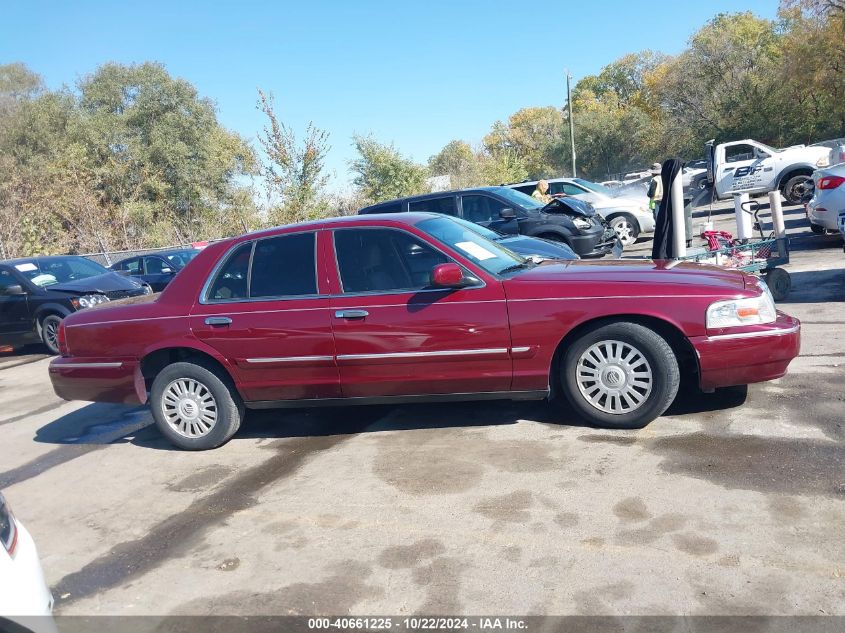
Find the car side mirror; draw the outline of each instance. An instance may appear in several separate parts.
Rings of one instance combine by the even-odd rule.
[[[431,271],[431,285],[435,287],[444,288],[460,288],[469,284],[464,276],[463,271],[460,266],[454,263],[437,264]]]
[[[499,215],[501,219],[506,220],[511,220],[516,218],[516,214],[513,208],[504,208],[500,210]]]
[[[2,294],[9,296],[18,296],[27,294],[26,290],[19,284],[15,284],[13,285],[7,286]]]

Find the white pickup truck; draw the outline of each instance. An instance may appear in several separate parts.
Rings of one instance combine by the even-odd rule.
[[[736,193],[764,193],[780,190],[788,203],[797,204],[801,201],[805,183],[816,169],[830,165],[830,147],[798,145],[782,149],[775,149],[757,141],[747,139],[738,141],[718,144],[713,140],[706,142],[706,154],[708,161],[708,181],[714,185],[715,194],[718,199],[728,198]]]

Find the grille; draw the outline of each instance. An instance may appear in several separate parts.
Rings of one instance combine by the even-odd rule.
[[[119,290],[109,291],[104,293],[110,300],[114,300],[121,299],[129,297],[138,296],[144,294],[143,287],[137,289],[131,290]]]

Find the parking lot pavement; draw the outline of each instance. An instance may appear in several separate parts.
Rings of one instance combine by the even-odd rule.
[[[845,614],[845,467],[845,258],[840,243],[805,232],[794,209],[786,212],[793,235],[793,293],[781,307],[804,320],[802,353],[783,380],[749,387],[747,400],[736,390],[707,395],[684,393],[667,413],[642,431],[607,431],[580,426],[572,414],[538,403],[486,403],[250,413],[240,433],[221,449],[200,453],[177,452],[158,436],[146,408],[61,402],[50,391],[46,359],[24,355],[0,360],[0,442],[3,458],[0,487],[35,538],[61,614],[482,614]]]

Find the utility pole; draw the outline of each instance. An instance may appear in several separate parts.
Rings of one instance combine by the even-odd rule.
[[[572,100],[570,84],[571,76],[567,70],[566,78],[567,92],[567,100],[570,136],[571,148],[571,154],[572,176],[573,178],[577,177],[576,168],[576,158],[574,132],[574,124],[572,106]]]

